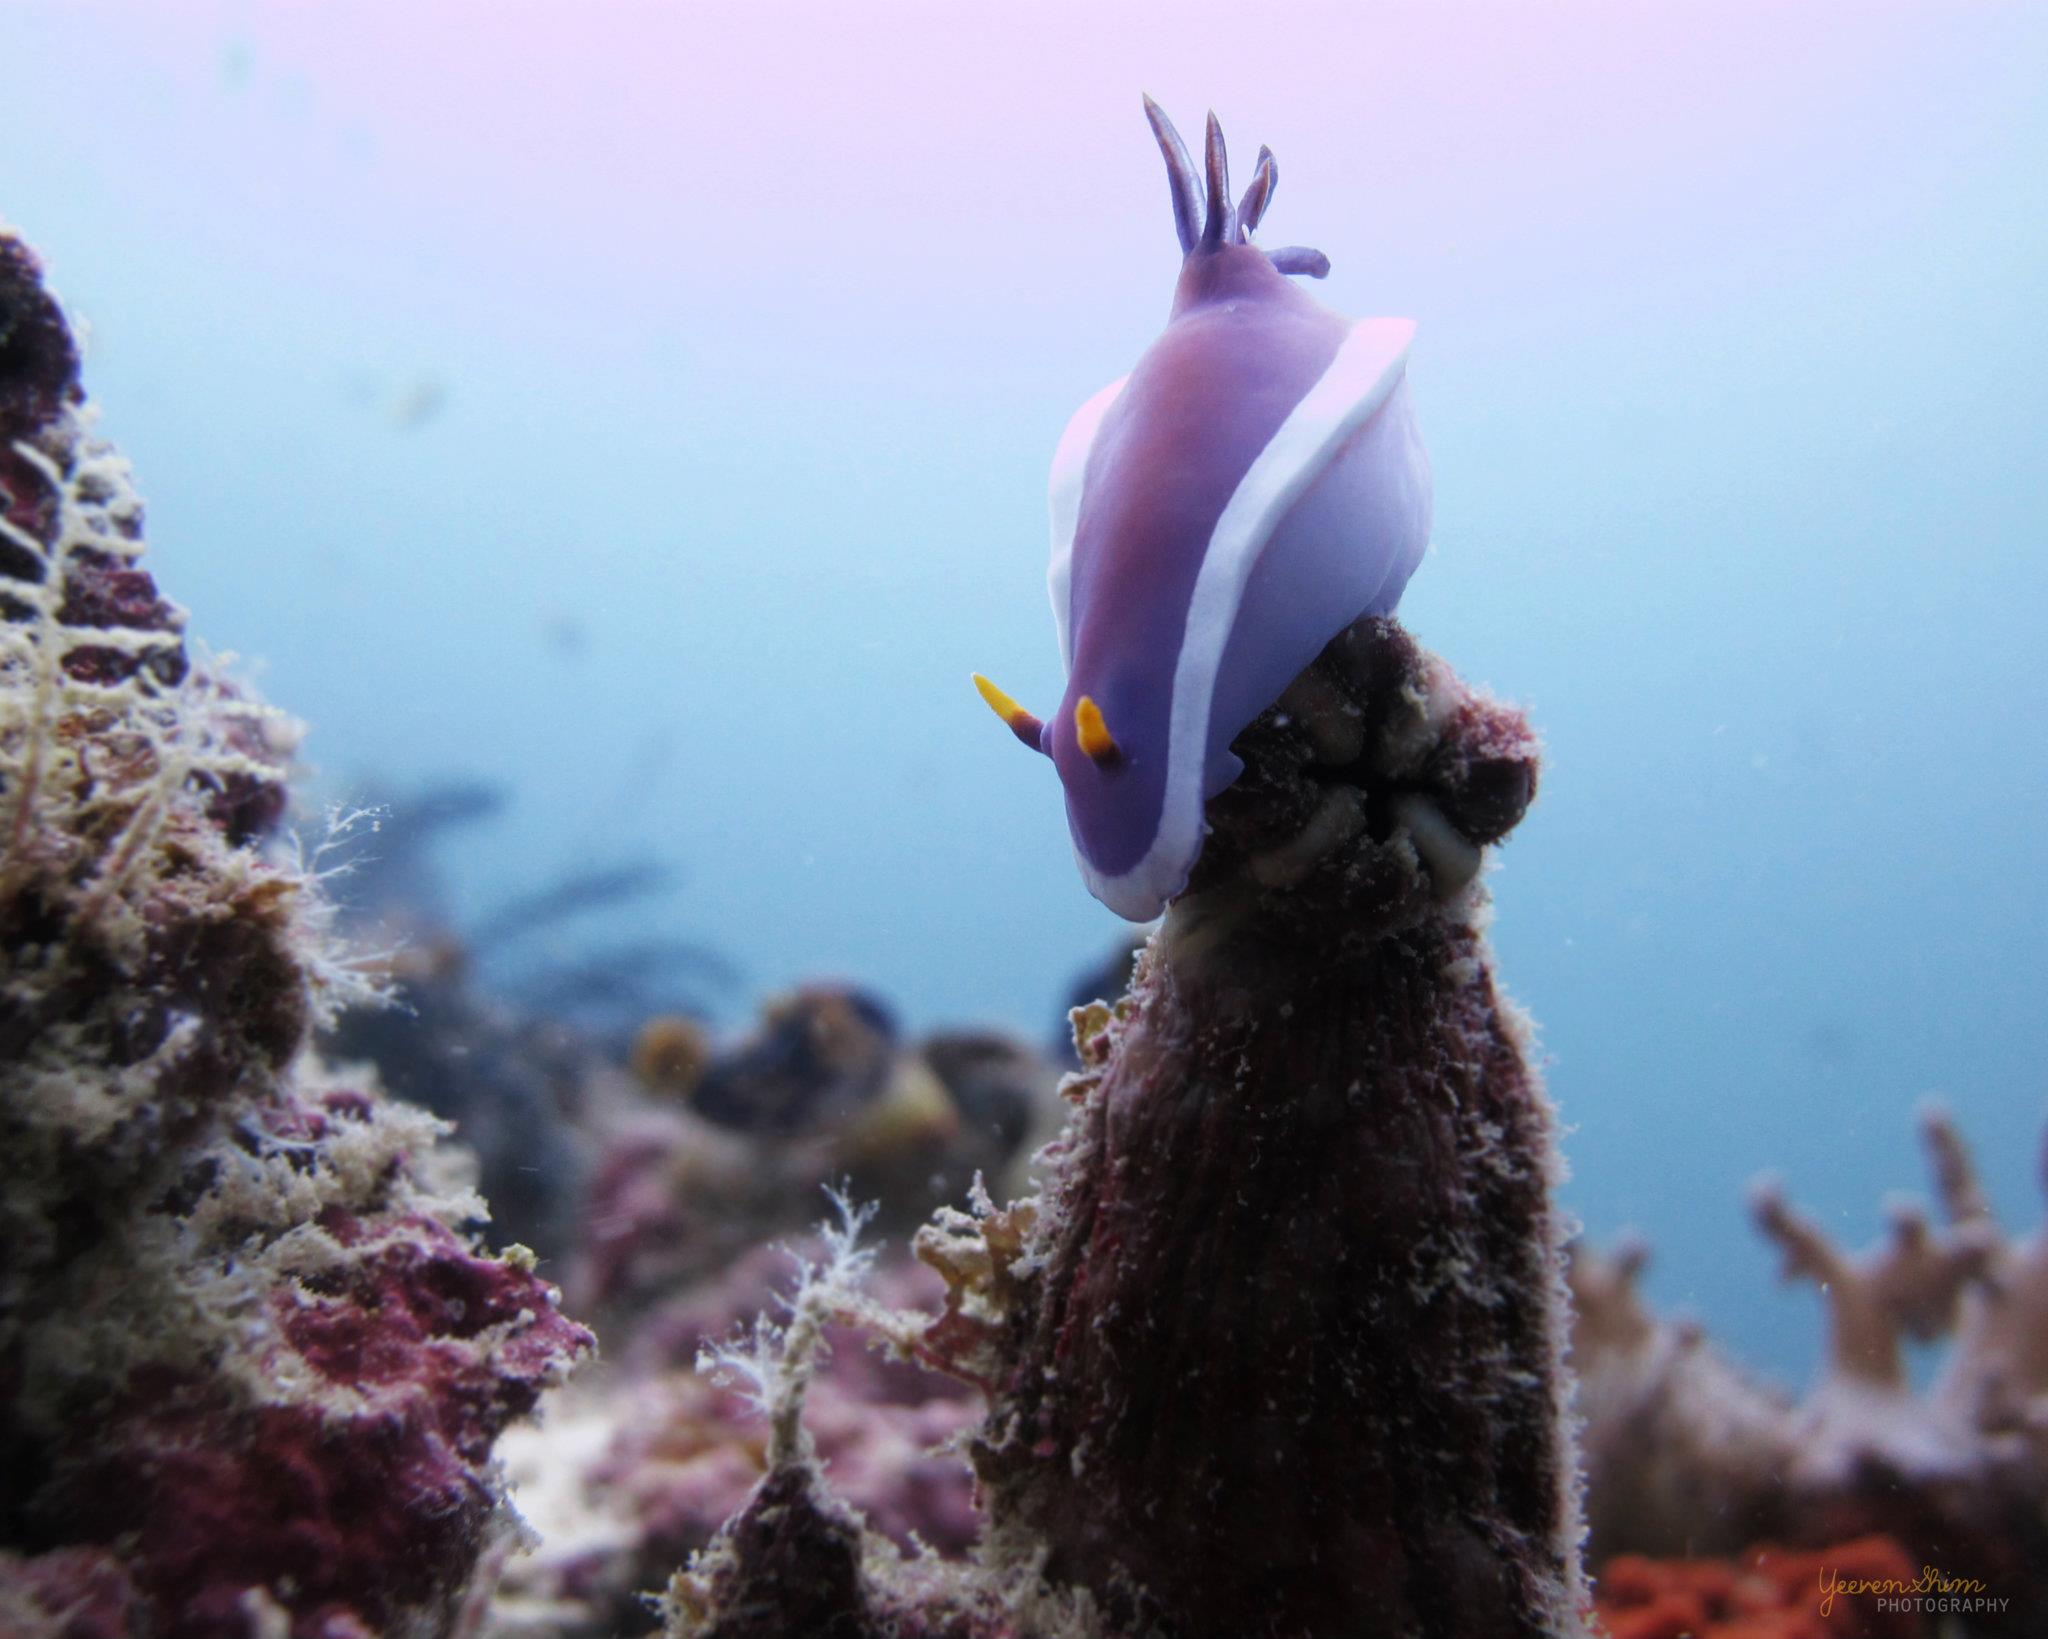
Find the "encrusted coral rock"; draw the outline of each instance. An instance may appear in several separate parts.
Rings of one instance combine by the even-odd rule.
[[[0,233],[0,991],[0,1607],[10,1633],[320,1639],[455,1632],[490,1548],[511,1528],[491,1463],[492,1440],[590,1345],[522,1255],[483,1256],[458,1226],[482,1212],[434,1152],[439,1127],[361,1081],[328,1074],[306,1050],[311,1029],[366,989],[338,957],[316,878],[267,839],[284,808],[293,726],[187,653],[183,619],[140,565],[142,515],[123,460],[91,435],[68,331],[27,250]]]
[[[1517,822],[1535,789],[1536,746],[1520,715],[1467,689],[1389,619],[1367,619],[1346,632],[1234,746],[1246,772],[1208,807],[1211,833],[1193,879],[1144,954],[1127,1000],[1081,1018],[1083,1072],[1066,1089],[1077,1106],[1041,1201],[954,1219],[923,1246],[955,1285],[950,1313],[910,1346],[988,1386],[993,1407],[973,1450],[991,1518],[991,1553],[1030,1558],[1051,1582],[1090,1589],[1122,1632],[1223,1639],[1254,1633],[1356,1639],[1546,1639],[1585,1632],[1574,1455],[1562,1359],[1565,1319],[1550,1107],[1531,1067],[1525,1026],[1497,992],[1482,932],[1481,852]]]
[[[458,1139],[477,1159],[481,1187],[491,1204],[493,1242],[518,1241],[551,1263],[568,1255],[590,1144],[577,1120],[601,1061],[571,1033],[522,1016],[486,994],[469,979],[460,946],[445,937],[403,948],[382,964],[382,976],[395,990],[397,1006],[351,1010],[321,1041],[321,1052],[337,1062],[368,1061],[388,1091],[453,1123]]]
[[[144,1606],[127,1574],[113,1555],[99,1549],[58,1549],[27,1560],[0,1550],[0,1634],[27,1639],[122,1639],[139,1630]]]

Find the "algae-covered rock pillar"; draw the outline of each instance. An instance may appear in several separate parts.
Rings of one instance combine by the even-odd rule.
[[[1209,1639],[1312,1635],[1320,1639],[1548,1639],[1585,1632],[1575,1451],[1566,1408],[1565,1315],[1552,1111],[1533,1067],[1527,1027],[1497,991],[1486,941],[1482,849],[1507,834],[1534,795],[1537,749],[1522,715],[1469,690],[1390,619],[1364,619],[1342,635],[1234,745],[1246,772],[1207,807],[1210,832],[1193,878],[1142,955],[1126,1001],[1078,1015],[1085,1070],[1067,1089],[1077,1105],[1036,1208],[982,1219],[994,1267],[967,1272],[931,1342],[973,1354],[993,1407],[975,1449],[997,1552],[1042,1553],[1045,1578],[1091,1590],[1117,1630]],[[934,1234],[925,1250],[960,1278],[959,1243]]]
[[[310,1047],[316,1030],[374,991],[334,931],[319,873],[273,835],[284,817],[297,728],[186,642],[184,613],[161,594],[144,558],[143,510],[124,458],[94,435],[71,331],[30,250],[0,223],[0,1635],[33,1639],[468,1639],[518,1530],[492,1446],[595,1341],[565,1315],[523,1248],[494,1255],[472,1233],[484,1207],[435,1148],[446,1128],[385,1095],[363,1067],[328,1068]]]

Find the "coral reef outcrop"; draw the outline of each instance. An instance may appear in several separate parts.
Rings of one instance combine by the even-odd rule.
[[[474,1622],[493,1566],[516,1534],[492,1462],[493,1439],[591,1346],[520,1251],[487,1256],[468,1231],[483,1209],[437,1144],[442,1128],[361,1077],[326,1070],[308,1049],[312,1032],[369,988],[339,952],[318,874],[276,836],[297,729],[188,646],[184,619],[141,564],[142,514],[125,462],[93,434],[69,327],[22,242],[0,231],[0,1236],[0,1622],[10,1634],[329,1639],[455,1634]]]
[[[570,1256],[592,1146],[580,1118],[598,1058],[578,1034],[550,1020],[529,1017],[497,1001],[472,982],[462,945],[444,936],[398,949],[380,966],[397,1006],[350,1010],[320,1042],[323,1054],[338,1062],[368,1062],[387,1091],[452,1123],[459,1142],[477,1157],[480,1188],[492,1207],[491,1240],[528,1246],[551,1267]]]
[[[1636,1289],[1645,1249],[1574,1249],[1572,1274],[1594,1563],[1625,1555],[1732,1555],[1765,1540],[1805,1549],[1883,1534],[1986,1586],[1994,1603],[1970,1614],[1961,1631],[1989,1635],[2032,1633],[2048,1592],[2048,1227],[2014,1238],[1997,1227],[1960,1133],[1946,1109],[1930,1105],[1920,1126],[1946,1223],[1938,1227],[1911,1205],[1894,1205],[1889,1236],[1863,1253],[1850,1253],[1794,1208],[1775,1181],[1759,1184],[1751,1200],[1757,1227],[1782,1253],[1787,1277],[1814,1282],[1823,1296],[1829,1329],[1820,1379],[1802,1399],[1754,1379],[1726,1359],[1697,1326],[1655,1316]],[[1947,1338],[1946,1355],[1928,1387],[1914,1386],[1904,1344]]]

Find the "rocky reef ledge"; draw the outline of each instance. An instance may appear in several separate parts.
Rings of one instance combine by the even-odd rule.
[[[72,334],[29,249],[0,228],[0,1633],[25,1639],[166,1635],[193,1639],[355,1639],[453,1634],[473,1627],[516,1528],[492,1462],[493,1441],[592,1345],[519,1250],[488,1256],[470,1233],[483,1212],[428,1116],[385,1097],[369,1073],[331,1071],[308,1050],[313,1030],[369,990],[335,940],[318,873],[279,832],[297,728],[188,646],[184,618],[143,567],[143,515],[125,460],[94,436]]]

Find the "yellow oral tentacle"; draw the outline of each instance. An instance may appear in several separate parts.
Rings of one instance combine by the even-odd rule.
[[[1025,709],[987,678],[978,673],[971,675],[977,691],[995,714],[1005,722],[1020,741],[1034,750],[1041,750],[1042,720]]]

